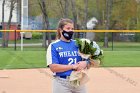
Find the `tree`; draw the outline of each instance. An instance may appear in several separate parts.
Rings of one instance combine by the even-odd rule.
[[[15,7],[16,1],[17,0],[12,0],[8,1],[10,2],[10,10],[8,22],[6,28],[8,30],[10,30],[11,22],[12,17],[13,15],[13,11]],[[5,44],[7,48],[8,46],[9,36],[9,32],[6,32],[6,43]]]
[[[68,12],[69,7],[69,3],[68,0],[65,0],[65,18],[69,17],[68,16],[69,10]]]
[[[112,4],[112,0],[106,0],[106,30],[109,30],[110,28],[110,22],[111,14]],[[108,32],[105,32],[104,35],[104,47],[106,47],[107,49],[108,45]]]
[[[49,22],[48,13],[47,13],[45,0],[38,0],[38,3],[42,12],[43,16],[44,25],[44,29],[47,29],[45,30],[49,29]],[[52,43],[51,42],[51,37],[49,32],[45,32],[43,35],[43,46],[47,47],[46,46],[46,36],[48,36],[48,44]]]
[[[76,7],[75,2],[76,4],[75,0],[71,0],[72,13],[74,22],[74,28],[77,29],[77,14]]]
[[[58,6],[59,6],[59,10],[62,16],[62,17],[67,18],[69,17],[69,0],[57,0]],[[50,10],[50,12],[51,12],[51,11]]]
[[[115,20],[116,22],[114,26],[114,27],[111,28],[116,29],[134,29],[135,27],[134,26],[130,27],[130,26],[133,22],[134,21],[135,21],[136,16],[136,12],[137,8],[136,10],[137,5],[135,0],[131,0],[125,1],[127,0],[123,0],[117,1],[119,0],[114,0],[113,4],[113,8],[112,11],[113,9],[111,16],[112,14],[111,21],[112,25],[113,24]]]
[[[85,14],[84,25],[84,29],[87,29],[87,25],[86,27],[88,16],[88,0],[84,0],[85,6]],[[86,33],[84,33],[84,37],[86,37]]]
[[[16,1],[17,0],[9,0],[7,4],[9,3],[10,5],[9,6],[10,10],[9,17],[7,25],[5,23],[6,27],[6,30],[10,30],[10,28],[12,16],[13,11],[15,7]],[[9,36],[9,32],[3,32],[3,39],[2,46],[4,47],[8,47]],[[2,24],[4,30],[4,12],[5,0],[3,0],[2,9]]]
[[[93,17],[96,17],[98,20],[97,28],[95,29],[108,29],[106,30],[113,29],[139,29],[140,27],[139,23],[140,13],[140,4],[137,2],[135,2],[140,0],[45,0],[48,2],[45,2],[47,11],[47,16],[49,16],[49,18],[60,18],[65,17],[73,19],[75,25],[75,29],[85,29],[85,25],[87,20]],[[42,11],[38,10],[40,9],[39,3],[37,6],[36,2],[37,0],[29,0],[30,3],[31,1],[32,11],[34,11],[29,13],[34,16],[39,15],[42,13],[43,15]],[[110,35],[109,33],[105,33],[103,38],[101,39],[104,39],[104,46],[107,47],[108,47],[109,35]],[[78,37],[79,35],[75,36]],[[42,1],[40,0],[38,1]],[[116,34],[115,32],[114,34]]]
[[[17,21],[19,26],[21,22],[21,0],[17,0],[17,18],[18,20]]]
[[[140,0],[136,0],[137,4],[137,23],[136,21],[137,25],[137,30],[139,30],[140,28]]]
[[[71,5],[72,15],[74,23],[74,27],[75,29],[79,29],[77,21],[78,21],[77,16],[78,16],[77,13],[76,9],[77,11],[76,2],[75,0],[69,0],[71,1]],[[79,38],[79,34],[81,34],[79,32],[74,34],[76,35],[73,37],[78,38]]]
[[[4,12],[5,0],[3,0],[2,7],[2,29],[4,29]],[[5,32],[2,32],[2,37],[3,35],[2,40],[2,47],[3,47],[7,46],[5,44]]]
[[[88,0],[84,0],[85,5],[85,9],[83,10],[85,10],[85,14],[84,25],[84,29],[87,29],[86,25],[88,17]]]

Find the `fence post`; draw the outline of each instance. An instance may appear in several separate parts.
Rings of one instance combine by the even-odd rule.
[[[15,42],[14,49],[16,52],[16,30],[14,31],[15,33],[14,37],[15,35]]]
[[[114,42],[113,44],[114,39],[114,35],[112,31],[112,52],[114,48]]]
[[[20,32],[21,36],[21,51],[23,51],[23,36],[24,32]]]

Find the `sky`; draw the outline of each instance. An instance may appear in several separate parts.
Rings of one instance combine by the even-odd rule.
[[[8,22],[9,17],[9,13],[10,11],[8,7],[6,5],[5,7],[5,19],[4,17],[5,22]],[[2,21],[2,1],[4,0],[0,0],[0,24]],[[13,13],[12,22],[16,22],[16,11],[13,11]]]

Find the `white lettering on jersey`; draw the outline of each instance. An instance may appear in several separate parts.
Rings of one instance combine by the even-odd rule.
[[[59,53],[60,57],[63,57],[63,52],[61,52]]]
[[[77,51],[66,51],[62,52],[59,52],[59,56],[62,57],[68,57],[75,56],[79,56]]]

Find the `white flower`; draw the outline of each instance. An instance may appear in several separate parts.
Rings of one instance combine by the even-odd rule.
[[[99,55],[101,50],[98,44],[94,41],[93,42],[93,47],[97,49],[96,50],[94,54],[95,55]]]
[[[88,39],[83,38],[79,40],[82,41],[81,45],[81,49],[82,51],[85,47],[86,42],[87,43],[90,44],[92,42]]]
[[[103,50],[101,50],[101,54],[103,55]]]
[[[79,40],[83,41],[81,42],[85,42],[85,41],[90,44],[92,42],[88,39],[83,38]]]

